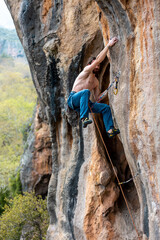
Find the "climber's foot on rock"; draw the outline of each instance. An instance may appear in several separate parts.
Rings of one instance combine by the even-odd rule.
[[[110,129],[107,133],[108,137],[111,138],[115,136],[120,133],[120,130],[118,129],[112,128],[114,129]]]
[[[93,121],[88,118],[83,118],[82,121],[83,128],[86,128],[88,126],[86,125],[93,123],[91,122]]]

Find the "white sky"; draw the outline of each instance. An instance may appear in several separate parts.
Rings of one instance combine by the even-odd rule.
[[[8,9],[4,1],[5,0],[0,0],[0,26],[6,28],[11,29],[15,29],[15,26],[14,26],[12,18]]]

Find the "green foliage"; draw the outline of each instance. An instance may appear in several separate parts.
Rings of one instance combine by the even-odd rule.
[[[36,104],[36,100],[37,96],[30,75],[28,65],[22,61],[16,60],[10,59],[4,59],[0,64],[0,106],[1,104],[0,113],[0,185],[6,186],[9,182],[9,177],[13,174],[15,170],[19,165],[20,159],[23,153],[24,149],[23,144],[23,140],[26,140],[28,133],[24,131],[24,125],[29,121],[32,116],[34,108]]]
[[[4,210],[4,206],[7,204],[8,204],[9,199],[10,199],[16,196],[17,195],[22,193],[22,187],[20,179],[20,168],[16,173],[12,174],[9,179],[9,183],[8,186],[2,187],[0,189],[0,216]]]
[[[7,203],[7,198],[8,200],[10,196],[10,192],[8,188],[9,187],[4,187],[0,188],[0,216],[4,210],[4,207]]]
[[[41,240],[46,239],[46,235],[47,229],[49,222],[49,218],[47,208],[46,200],[43,200],[40,196],[37,198],[34,193],[26,193],[23,195],[18,195],[14,197],[14,199],[9,201],[9,205],[5,205],[5,210],[2,215],[0,219],[0,240],[8,240],[12,239],[13,240],[19,240],[22,232],[22,229],[27,231],[23,231],[23,236],[27,240],[37,240],[37,239]]]
[[[9,185],[10,195],[13,197],[17,195],[17,194],[21,194],[22,192],[22,187],[20,179],[20,168],[16,174],[12,174],[10,178],[9,179]]]
[[[9,59],[13,58],[5,53],[4,53],[2,54],[1,55],[2,60],[6,58],[8,59],[11,58]]]

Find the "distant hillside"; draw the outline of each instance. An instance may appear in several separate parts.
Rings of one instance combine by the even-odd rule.
[[[21,57],[24,58],[25,56],[23,48],[19,39],[17,35],[16,30],[11,30],[0,27],[0,56],[7,56],[5,55],[11,56],[15,58]]]

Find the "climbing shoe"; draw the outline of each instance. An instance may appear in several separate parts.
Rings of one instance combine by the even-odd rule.
[[[111,133],[107,132],[108,137],[111,138],[115,136],[120,133],[120,130],[118,129],[113,128]]]
[[[88,118],[84,118],[83,120],[82,118],[82,122],[83,128],[86,128],[88,124],[91,124],[92,122],[93,121]]]

